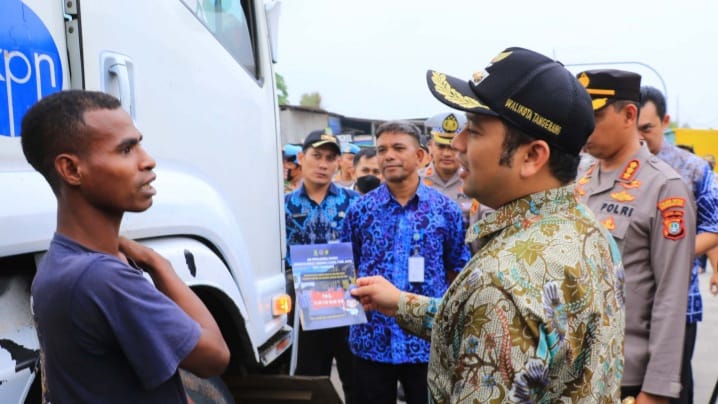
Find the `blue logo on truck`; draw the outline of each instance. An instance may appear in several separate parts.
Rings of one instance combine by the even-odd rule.
[[[22,118],[29,108],[41,98],[62,89],[63,85],[62,68],[59,53],[52,36],[39,17],[19,0],[0,0],[0,76],[0,136],[19,137]]]

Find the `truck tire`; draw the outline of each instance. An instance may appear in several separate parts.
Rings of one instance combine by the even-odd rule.
[[[205,379],[199,377],[187,371],[180,369],[180,374],[185,390],[189,397],[193,400],[195,404],[234,404],[233,396],[221,378],[217,376]]]

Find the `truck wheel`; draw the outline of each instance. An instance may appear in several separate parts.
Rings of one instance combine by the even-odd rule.
[[[195,404],[234,404],[234,400],[232,394],[220,377],[216,376],[206,379],[201,378],[187,371],[180,369],[180,374],[185,390],[189,397],[193,400]]]

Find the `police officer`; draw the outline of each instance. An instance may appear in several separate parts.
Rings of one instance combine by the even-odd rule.
[[[361,150],[358,146],[352,143],[347,142],[342,144],[341,149],[341,156],[339,162],[339,170],[332,181],[337,185],[349,189],[353,189],[355,184],[354,171],[354,156]]]
[[[286,144],[283,148],[282,152],[283,158],[284,182],[284,193],[286,194],[298,189],[302,182],[302,169],[298,159],[298,154],[302,151],[302,147],[294,144]]]
[[[463,191],[463,180],[460,175],[460,164],[458,158],[458,152],[450,143],[456,135],[461,132],[466,123],[466,118],[461,114],[450,112],[445,112],[433,116],[426,121],[425,125],[431,128],[431,137],[428,143],[428,147],[432,158],[431,163],[425,168],[420,170],[419,174],[425,184],[435,189],[460,205],[464,218],[464,230],[471,223],[475,222],[492,209],[482,205],[477,201],[467,196]]]
[[[590,70],[579,74],[578,79],[591,95],[596,125],[586,144],[586,151],[596,158],[595,162],[577,176],[577,196],[593,210],[599,220],[613,235],[621,251],[625,270],[626,297],[625,364],[622,386],[622,397],[635,396],[637,402],[668,402],[668,398],[678,397],[681,389],[680,374],[683,345],[687,294],[694,251],[696,228],[695,204],[691,193],[678,174],[667,164],[651,154],[646,145],[641,143],[637,126],[640,95],[640,75],[631,72],[616,70]]]
[[[650,151],[677,171],[691,190],[696,201],[697,216],[696,257],[701,257],[711,248],[718,245],[718,210],[714,207],[718,206],[718,186],[714,173],[707,162],[698,156],[674,145],[664,139],[664,132],[669,130],[670,115],[666,114],[666,101],[662,93],[654,87],[644,86],[641,90],[641,107],[639,115],[639,132],[646,143]],[[701,258],[696,258],[692,266],[686,322],[686,327],[681,377],[682,389],[680,399],[670,401],[675,404],[684,403],[693,403],[693,378],[691,364],[697,333],[697,323],[702,321],[703,308],[698,278],[699,270],[703,265]]]

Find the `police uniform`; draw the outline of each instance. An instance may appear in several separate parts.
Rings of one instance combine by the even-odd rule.
[[[625,269],[626,301],[626,321],[624,350],[625,364],[622,386],[666,397],[677,397],[680,391],[680,374],[684,329],[678,326],[684,324],[690,270],[694,254],[696,223],[694,200],[690,191],[677,173],[667,164],[651,154],[645,144],[619,168],[610,172],[602,171],[598,160],[579,173],[576,188],[577,198],[591,208],[599,221],[611,232],[620,249]],[[579,79],[592,96],[595,111],[610,103],[611,81],[623,80],[620,76],[604,77],[604,71],[593,71],[580,73]],[[640,75],[635,90],[640,89]],[[629,96],[624,99],[638,101]],[[600,88],[594,90],[591,83]]]
[[[480,219],[487,213],[494,210],[483,205],[463,192],[463,181],[460,176],[461,167],[446,181],[441,178],[438,173],[432,161],[426,168],[419,170],[419,174],[424,184],[435,189],[451,199],[460,206],[464,217],[464,229],[466,230],[470,224],[474,223]],[[433,141],[438,144],[446,145],[450,145],[452,140],[465,126],[466,120],[462,115],[456,115],[453,113],[442,113],[433,116],[426,121],[425,125],[432,128],[431,133]]]

